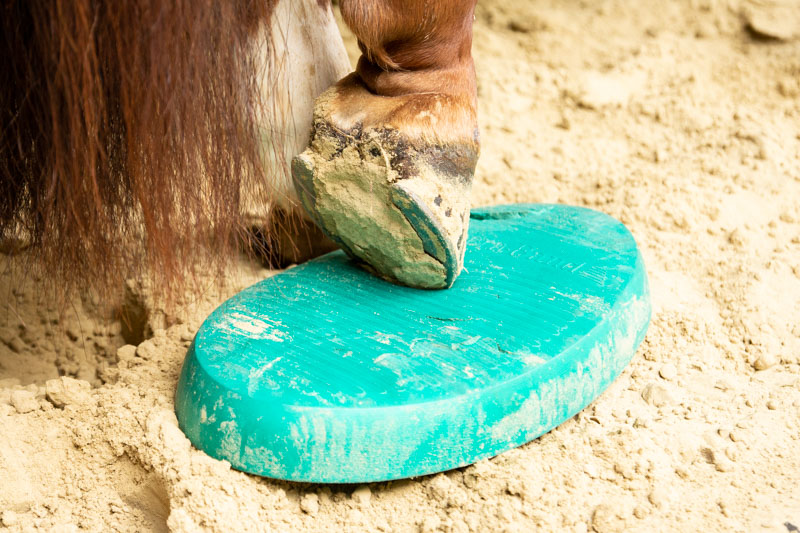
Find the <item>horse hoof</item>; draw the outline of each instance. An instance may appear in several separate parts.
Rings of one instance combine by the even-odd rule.
[[[429,106],[413,96],[391,99],[394,109],[386,109],[387,99],[370,94],[352,74],[322,95],[317,101],[310,147],[293,159],[292,170],[296,189],[304,207],[320,228],[352,257],[383,279],[413,287],[433,289],[450,287],[462,270],[469,218],[469,195],[477,157],[477,144],[474,134],[465,139],[438,139],[415,134],[414,128],[399,127],[388,120],[377,120],[368,106],[377,100],[383,114],[395,118],[412,104],[418,109],[417,116],[429,117],[436,106]]]
[[[336,244],[329,240],[314,223],[308,220],[300,209],[289,211],[278,206],[273,206],[266,219],[259,218],[251,220],[244,235],[245,239],[244,246],[246,251],[252,253],[261,260],[269,268],[283,269],[293,264],[298,264],[337,249]]]

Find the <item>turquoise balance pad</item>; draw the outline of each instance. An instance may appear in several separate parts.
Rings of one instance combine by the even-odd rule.
[[[246,472],[286,480],[341,483],[368,482],[423,475],[467,465],[526,443],[560,424],[589,404],[620,374],[643,339],[651,315],[646,272],[633,237],[621,223],[604,214],[587,209],[557,205],[510,205],[472,210],[464,272],[449,290],[426,291],[394,285],[366,273],[340,252],[336,251],[257,283],[225,302],[205,320],[187,354],[177,388],[176,409],[181,428],[196,447]]]

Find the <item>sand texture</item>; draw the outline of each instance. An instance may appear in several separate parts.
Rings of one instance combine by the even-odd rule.
[[[18,288],[4,274],[0,283],[5,298],[0,319],[0,526],[10,531],[444,531],[726,531],[795,531],[800,525],[800,57],[799,29],[775,10],[800,11],[798,2],[691,0],[628,2],[610,0],[513,2],[486,0],[478,4],[474,48],[479,81],[482,152],[473,188],[472,205],[512,202],[560,202],[597,208],[625,222],[639,241],[650,276],[654,316],[646,339],[622,376],[591,406],[550,433],[522,447],[470,467],[418,479],[361,486],[320,486],[276,482],[242,474],[192,448],[175,423],[173,395],[183,356],[203,317],[226,297],[271,273],[243,259],[220,291],[200,290],[175,313],[166,313],[134,282],[128,287],[125,303],[132,321],[105,320],[91,297],[74,303],[63,312],[47,305],[34,280]]]

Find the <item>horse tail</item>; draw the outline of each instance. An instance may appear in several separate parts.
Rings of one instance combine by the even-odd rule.
[[[253,64],[252,38],[269,17],[271,1],[125,0],[11,0],[0,7],[0,55],[7,64],[0,88],[0,240],[23,236],[51,279],[117,283],[145,263],[148,271],[168,281],[180,281],[186,263],[205,242],[220,251],[215,257],[224,258],[237,230],[241,179],[263,172],[257,130],[258,105],[257,70]]]

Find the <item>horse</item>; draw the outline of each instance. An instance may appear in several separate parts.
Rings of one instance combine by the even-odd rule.
[[[468,220],[468,194],[479,150],[475,72],[470,50],[476,0],[339,0],[341,16],[357,38],[361,55],[352,73],[330,0],[240,0],[235,2],[135,0],[7,0],[2,7],[0,47],[7,79],[0,87],[0,237],[4,253],[29,252],[46,277],[81,286],[113,286],[134,273],[150,272],[162,287],[175,287],[198,252],[211,250],[221,263],[243,242],[280,267],[340,246],[388,279],[403,282],[358,240],[363,229],[337,230],[335,217],[357,209],[360,201],[322,207],[320,193],[307,190],[326,179],[321,164],[356,153],[367,176],[378,165],[399,199],[387,207],[395,222],[411,211],[424,213],[422,225],[405,221],[409,233],[435,230],[448,252],[447,259],[425,249],[451,275],[460,268]],[[370,245],[381,253],[397,244],[385,240]],[[376,217],[375,226],[391,234],[386,218]]]

